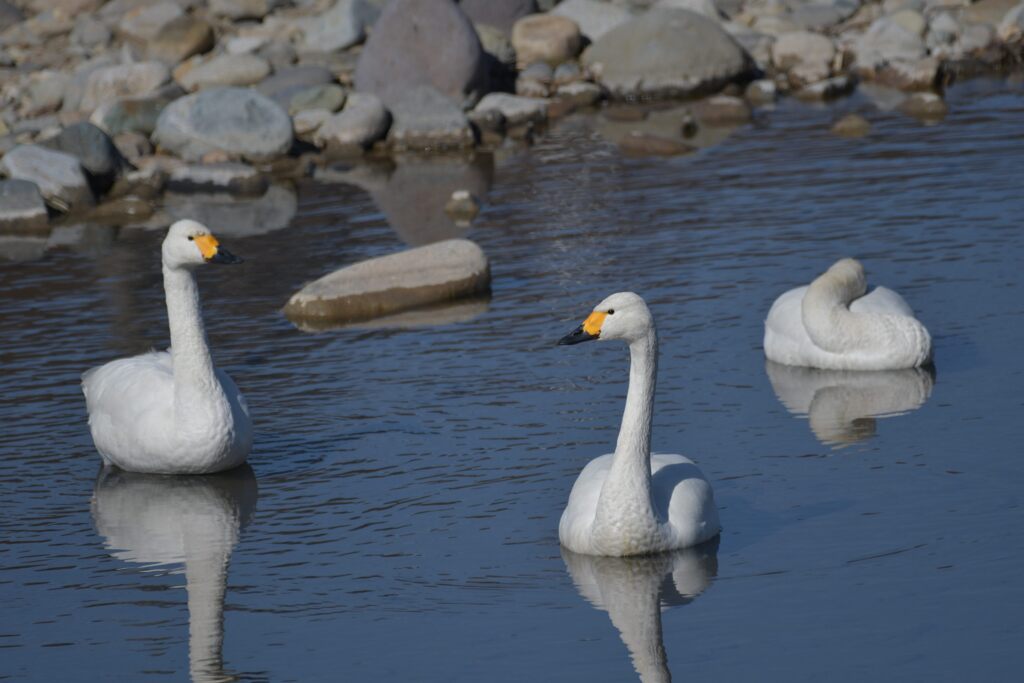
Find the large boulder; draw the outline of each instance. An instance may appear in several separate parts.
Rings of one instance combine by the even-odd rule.
[[[365,320],[418,307],[449,302],[457,299],[487,293],[490,288],[490,271],[487,257],[475,243],[462,239],[453,239],[361,262],[341,269],[307,285],[290,299],[283,310],[290,319],[340,323]]]
[[[69,211],[93,205],[94,199],[86,177],[78,160],[74,156],[37,145],[20,145],[0,158],[0,170],[10,178],[26,180],[33,182],[47,203],[62,211]]]
[[[396,150],[439,150],[471,147],[474,143],[474,137],[467,118],[460,107],[446,95],[427,85],[421,85],[410,89],[395,100],[391,107],[393,122],[388,136]]]
[[[48,212],[38,187],[34,182],[22,179],[0,180],[0,232],[5,233],[16,232],[20,233],[45,232],[48,228]]]
[[[551,14],[566,17],[577,24],[581,33],[593,42],[614,28],[630,20],[632,16],[630,12],[622,7],[597,0],[566,0],[556,6]]]
[[[741,46],[714,21],[688,10],[657,8],[608,32],[594,43],[583,55],[583,59],[614,98],[654,98],[688,96],[717,90],[726,84],[742,77],[752,69],[752,62]]]
[[[499,29],[508,35],[516,21],[522,17],[537,12],[538,10],[535,0],[461,0],[460,5],[465,14],[475,23],[488,25]]]
[[[91,188],[96,195],[106,192],[114,183],[118,176],[126,165],[125,161],[108,134],[93,124],[86,122],[79,122],[64,129],[56,136],[39,144],[69,154],[76,158],[87,176]]]
[[[394,0],[385,6],[360,56],[355,73],[356,90],[377,94],[389,108],[409,88],[424,84],[432,86],[459,103],[486,91],[488,70],[484,52],[472,23],[452,0]]]
[[[189,161],[197,161],[206,153],[218,150],[253,161],[267,161],[285,154],[292,145],[293,137],[291,119],[282,107],[254,90],[230,87],[209,89],[179,99],[167,106],[160,115],[153,136],[154,141],[162,147]]]

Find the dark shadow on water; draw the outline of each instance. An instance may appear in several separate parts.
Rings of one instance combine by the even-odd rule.
[[[365,330],[413,330],[468,322],[481,316],[489,310],[491,297],[487,295],[480,297],[473,297],[439,305],[417,308],[363,321],[344,323],[298,318],[290,321],[300,330],[311,333],[342,329]]]
[[[258,497],[257,480],[249,464],[227,472],[200,476],[175,476],[132,473],[114,468],[102,468],[94,487],[91,510],[95,526],[113,556],[126,562],[145,565],[147,569],[178,573],[184,569],[189,613],[189,668],[192,681],[209,683],[236,679],[224,670],[223,656],[224,622],[223,616],[229,560],[242,530],[252,518]]]
[[[622,558],[579,555],[562,547],[562,558],[579,593],[596,608],[607,612],[628,650],[635,669],[644,683],[667,683],[671,676],[663,640],[661,612],[671,607],[690,603],[706,590],[718,573],[717,551],[719,541],[717,537],[701,545],[673,552],[647,556]],[[685,659],[687,653],[677,653],[677,657]]]

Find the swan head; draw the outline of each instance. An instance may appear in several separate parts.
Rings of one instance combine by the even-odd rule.
[[[630,343],[643,338],[653,329],[653,319],[645,302],[639,295],[631,292],[621,292],[609,296],[596,306],[593,311],[577,329],[559,340],[559,345],[569,345],[594,340],[622,339]]]
[[[171,267],[193,267],[207,263],[228,264],[242,263],[242,259],[235,256],[222,247],[206,226],[194,220],[182,219],[171,225],[161,247],[164,264]]]
[[[867,290],[866,278],[864,268],[858,260],[851,258],[844,258],[837,261],[824,273],[815,280],[811,286],[841,292],[845,299],[852,300],[863,296]]]

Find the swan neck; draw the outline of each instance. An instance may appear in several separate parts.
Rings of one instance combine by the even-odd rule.
[[[857,314],[851,312],[849,307],[852,302],[864,294],[864,288],[831,276],[827,273],[817,279],[808,287],[801,304],[801,315],[804,326],[812,341],[820,348],[837,353],[855,348],[859,339],[863,337]]]
[[[230,551],[213,550],[197,551],[195,555],[186,559],[186,584],[189,618],[189,658],[191,681],[208,681],[219,680],[223,670],[223,617],[228,565]]]
[[[172,268],[165,264],[163,269],[166,301],[167,305],[175,386],[176,405],[181,400],[190,402],[214,391],[217,385],[201,313],[198,286],[193,272],[183,268]]]
[[[625,407],[616,447],[616,460],[633,460],[650,479],[649,466],[652,421],[657,369],[657,357],[658,353],[656,333],[653,326],[645,336],[632,342],[629,347],[631,359],[629,382]]]

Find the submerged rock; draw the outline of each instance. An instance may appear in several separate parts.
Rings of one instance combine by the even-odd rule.
[[[271,184],[262,196],[250,198],[240,198],[227,193],[184,193],[168,192],[164,198],[164,206],[172,220],[189,218],[210,226],[215,226],[216,234],[232,237],[239,237],[259,235],[286,228],[291,222],[297,212],[297,197],[293,189],[285,185]]]
[[[454,191],[445,206],[445,211],[451,218],[457,222],[468,223],[476,217],[480,210],[480,205],[479,200],[468,190],[460,189]]]
[[[834,134],[844,137],[862,137],[866,135],[870,132],[870,123],[862,116],[858,114],[852,113],[844,116],[834,123],[831,130]]]
[[[487,257],[475,243],[462,239],[448,240],[361,262],[341,269],[307,285],[290,299],[283,310],[290,319],[309,319],[338,322],[365,320],[414,308],[447,302],[488,292],[490,287],[490,271]]]
[[[945,117],[948,111],[947,105],[939,95],[929,92],[919,92],[909,96],[898,106],[899,110],[905,114],[926,121],[938,121]]]
[[[752,110],[749,103],[738,97],[723,95],[717,95],[697,102],[694,107],[698,119],[705,124],[715,126],[734,126],[749,122],[752,117]]]
[[[654,98],[688,96],[716,90],[747,73],[753,67],[749,57],[736,41],[715,22],[705,17],[686,10],[656,8],[608,32],[591,46],[583,56],[583,61],[596,75],[599,81],[615,98]]]
[[[47,203],[62,211],[68,211],[93,205],[94,198],[87,179],[77,158],[69,154],[36,145],[20,145],[0,158],[0,169],[10,178],[31,181],[38,187],[40,193]]]
[[[674,156],[693,152],[696,148],[681,139],[638,131],[634,131],[619,140],[619,147],[626,154],[636,156]]]
[[[189,161],[197,161],[206,153],[219,150],[254,161],[265,161],[281,156],[289,150],[293,142],[292,123],[286,111],[269,99],[254,90],[239,88],[214,88],[178,99],[166,107],[159,117],[153,139],[162,147]]]
[[[0,233],[45,233],[48,229],[48,214],[45,203],[37,185],[29,180],[14,179],[0,181]]]

